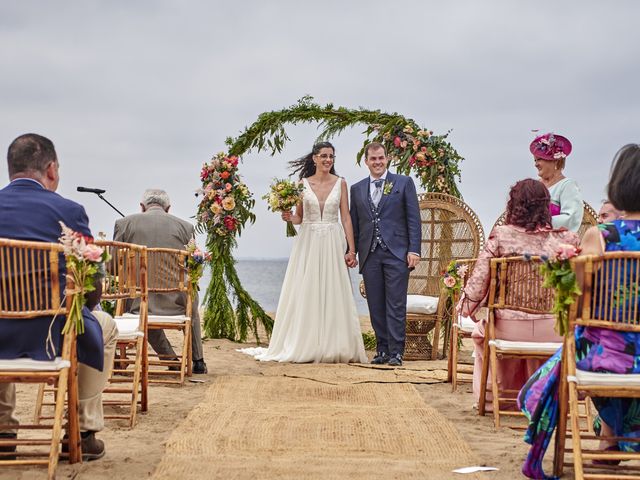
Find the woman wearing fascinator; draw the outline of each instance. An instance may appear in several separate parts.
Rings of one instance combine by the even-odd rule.
[[[577,233],[582,221],[584,206],[581,192],[575,180],[565,177],[563,173],[567,157],[572,151],[571,141],[564,137],[550,132],[535,138],[530,145],[530,151],[533,155],[536,168],[541,181],[548,189],[550,194],[550,211],[552,218],[552,226],[557,229],[562,227]]]

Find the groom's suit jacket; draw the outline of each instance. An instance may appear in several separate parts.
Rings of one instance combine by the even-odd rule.
[[[368,177],[351,186],[351,207],[350,211],[361,273],[374,241],[374,215],[378,215],[380,232],[384,242],[392,254],[401,260],[406,260],[408,252],[421,253],[421,222],[416,190],[413,181],[410,177],[387,172],[385,185],[392,184],[389,194],[383,194],[375,213],[370,204],[370,178]]]
[[[68,227],[91,238],[86,212],[82,206],[55,193],[44,188],[41,184],[29,179],[17,179],[0,191],[0,237],[12,239],[56,243],[61,234],[60,221],[64,222]],[[51,317],[41,317],[27,320],[17,319],[0,319],[0,358],[9,359],[26,357],[37,360],[50,360],[45,348]],[[104,349],[102,331],[100,325],[86,307],[83,311],[85,332],[77,337],[78,361],[102,371],[104,360]],[[61,332],[65,316],[58,316],[51,330],[52,338],[57,354],[61,352]],[[65,259],[61,256],[60,267],[61,297],[64,291],[65,281]],[[6,277],[11,274],[10,270],[0,271],[0,276]]]

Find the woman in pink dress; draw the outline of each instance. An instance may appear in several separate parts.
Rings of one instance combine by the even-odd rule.
[[[506,224],[493,229],[468,281],[458,307],[461,314],[470,317],[477,322],[472,337],[474,342],[475,358],[473,381],[473,389],[475,401],[479,401],[483,354],[483,349],[485,330],[485,321],[479,322],[475,317],[479,309],[487,305],[490,276],[490,259],[500,257],[518,256],[523,254],[546,255],[555,251],[558,245],[563,243],[577,246],[580,240],[576,234],[565,229],[556,230],[551,227],[551,217],[549,209],[550,196],[546,187],[539,180],[527,179],[518,182],[511,188],[506,210]],[[505,309],[495,311],[496,337],[504,340],[521,341],[560,342],[563,340],[554,331],[555,319],[553,315],[538,315]],[[498,361],[498,380],[502,389],[519,390],[530,376],[544,362],[536,360],[505,359]]]

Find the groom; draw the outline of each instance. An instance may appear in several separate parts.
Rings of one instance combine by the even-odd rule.
[[[415,186],[411,177],[389,173],[387,166],[386,151],[382,143],[372,142],[365,149],[365,162],[371,174],[351,187],[351,215],[361,274],[363,275],[371,321],[377,339],[377,353],[372,360],[373,364],[388,364],[392,366],[401,366],[405,343],[406,308],[409,274],[419,262],[421,247],[421,219]]]

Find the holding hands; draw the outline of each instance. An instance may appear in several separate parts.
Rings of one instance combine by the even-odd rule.
[[[347,267],[351,268],[355,268],[358,264],[356,257],[356,253],[352,251],[348,251],[344,256]]]

